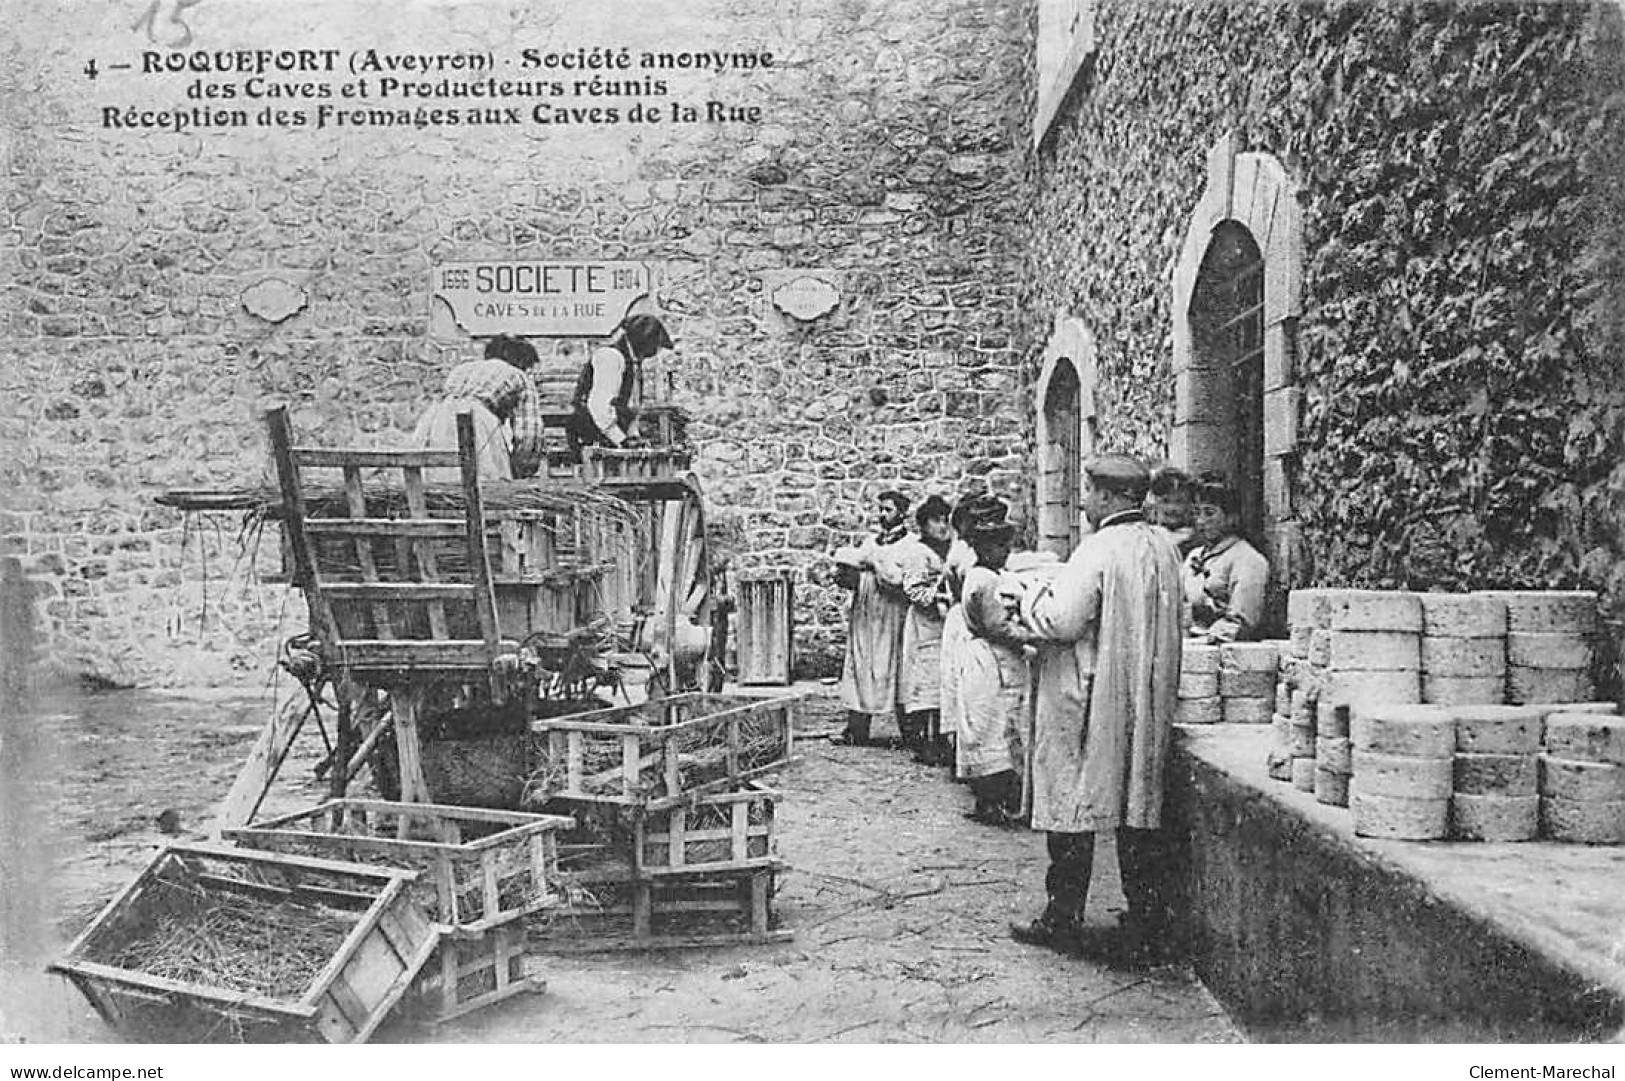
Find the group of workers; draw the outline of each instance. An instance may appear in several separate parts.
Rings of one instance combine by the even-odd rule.
[[[1035,920],[1011,927],[1016,940],[1131,967],[1165,960],[1178,946],[1168,898],[1169,843],[1161,831],[1164,781],[1184,641],[1222,642],[1260,636],[1268,563],[1241,535],[1239,494],[1216,473],[1193,479],[1172,467],[1153,470],[1131,456],[1105,455],[1085,462],[1082,509],[1091,529],[1064,563],[1011,549],[1016,531],[1003,501],[974,496],[952,509],[939,495],[926,498],[914,512],[916,533],[907,530],[908,499],[896,491],[881,492],[874,507],[878,532],[834,556],[840,583],[854,592],[841,692],[848,716],[837,743],[869,744],[874,716],[895,715],[902,745],[924,763],[950,764],[975,795],[968,817],[995,826],[1029,826],[1048,835],[1047,905]],[[1092,929],[1083,923],[1097,832],[1114,829],[1127,909],[1116,929]]]
[[[457,364],[447,375],[442,394],[422,415],[412,435],[412,446],[427,449],[453,449],[457,446],[456,415],[465,410],[472,413],[479,473],[483,480],[507,480],[532,476],[541,468],[545,454],[543,408],[531,370],[538,362],[538,352],[529,342],[504,334],[486,340],[483,358]],[[593,349],[575,384],[565,433],[570,458],[579,462],[583,446],[634,447],[640,445],[636,411],[641,366],[675,345],[659,317],[641,313],[626,316],[608,339]]]

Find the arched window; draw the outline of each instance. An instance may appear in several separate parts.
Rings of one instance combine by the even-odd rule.
[[[1079,319],[1058,315],[1043,358],[1043,367],[1036,388],[1038,451],[1038,548],[1066,558],[1086,531],[1081,512],[1082,462],[1095,451],[1096,422],[1094,396],[1096,377],[1094,341]]]

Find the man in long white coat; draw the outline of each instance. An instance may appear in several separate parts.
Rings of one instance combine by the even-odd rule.
[[[1029,631],[1048,643],[1040,651],[1032,773],[1032,829],[1046,831],[1050,865],[1046,877],[1047,905],[1037,920],[1011,928],[1016,940],[1107,960],[1143,961],[1166,942],[1170,927],[1160,834],[1165,776],[1180,666],[1184,611],[1180,559],[1166,531],[1145,522],[1141,509],[1150,477],[1146,467],[1130,457],[1110,455],[1086,462],[1085,512],[1096,531],[1084,539],[1054,579],[1023,594],[1020,610]],[[1086,935],[1082,930],[1097,831],[1115,829],[1127,911],[1120,934]]]
[[[873,715],[896,712],[904,623],[909,604],[901,589],[898,549],[908,540],[905,518],[909,501],[898,492],[886,491],[877,497],[875,511],[879,531],[857,548],[837,553],[837,562],[842,571],[841,583],[854,592],[839,694],[847,710],[846,727],[833,742],[859,746],[869,743]]]

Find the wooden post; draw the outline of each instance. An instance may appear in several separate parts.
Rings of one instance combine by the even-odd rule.
[[[400,777],[400,798],[402,802],[430,802],[427,785],[422,772],[420,739],[417,724],[419,709],[423,699],[423,688],[413,684],[401,684],[390,689],[391,704],[395,727]],[[402,815],[401,827],[404,832],[409,819]]]

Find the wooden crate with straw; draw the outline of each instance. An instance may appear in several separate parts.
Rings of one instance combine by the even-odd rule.
[[[649,811],[672,808],[695,796],[736,789],[749,778],[785,765],[790,761],[795,698],[754,699],[703,693],[689,693],[627,706],[533,721],[532,771],[526,790],[526,802],[537,805],[554,798],[641,807]]]
[[[636,872],[642,877],[662,877],[696,872],[742,871],[776,866],[775,808],[782,794],[748,782],[737,791],[702,796],[666,810],[649,812],[635,817],[633,848]]]
[[[574,826],[572,817],[475,808],[356,799],[341,799],[251,826],[222,831],[226,838],[256,849],[366,863],[383,863],[422,871],[416,892],[428,920],[473,934],[530,914],[563,900],[558,884],[557,834]]]
[[[410,895],[417,871],[206,845],[170,845],[94,919],[50,970],[70,978],[106,1021],[129,1037],[167,1042],[250,1041],[357,1043],[367,1040],[405,994],[438,945],[440,936]]]

